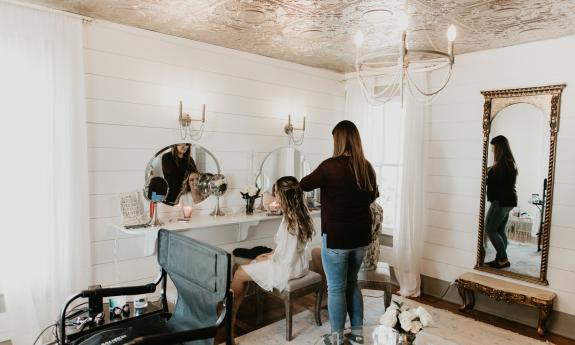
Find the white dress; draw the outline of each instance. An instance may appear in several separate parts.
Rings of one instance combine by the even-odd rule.
[[[291,234],[287,231],[287,223],[283,219],[275,236],[276,247],[272,255],[266,261],[255,262],[242,266],[245,272],[262,288],[271,292],[274,288],[282,292],[287,285],[288,280],[302,277],[308,273],[309,263],[311,257],[306,243],[300,242],[297,237]]]
[[[193,199],[192,194],[193,193],[189,192],[181,195],[179,201],[179,205],[184,206],[194,206],[195,204],[195,203]]]

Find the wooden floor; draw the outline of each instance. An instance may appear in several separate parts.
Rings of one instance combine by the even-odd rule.
[[[269,297],[264,298],[264,306],[263,321],[260,325],[256,325],[256,320],[255,299],[253,295],[245,299],[238,313],[238,319],[236,323],[235,336],[237,337],[255,330],[285,318],[285,313],[283,304],[277,300]],[[430,300],[422,298],[413,298],[415,301],[452,312],[462,316],[467,317],[518,333],[537,339],[543,339],[539,337],[535,328],[530,327],[498,317],[476,311],[469,314],[463,313],[459,311],[459,305],[443,301],[437,302],[430,302]],[[313,312],[315,298],[311,295],[294,300],[294,314],[301,312],[307,309]],[[571,340],[557,335],[548,334],[546,339],[556,345],[575,345],[575,340]],[[223,332],[216,337],[216,344],[224,341]],[[293,339],[292,343],[297,345],[297,339]]]

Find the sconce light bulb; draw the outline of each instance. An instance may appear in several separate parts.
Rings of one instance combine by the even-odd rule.
[[[362,32],[362,31],[359,30],[355,33],[354,40],[356,47],[361,47],[364,41],[364,36]]]
[[[449,42],[451,42],[455,41],[457,35],[457,31],[456,27],[452,24],[451,24],[448,29],[447,32],[447,38]]]
[[[408,27],[409,23],[409,19],[407,13],[401,12],[398,19],[398,24],[401,31],[406,31]]]

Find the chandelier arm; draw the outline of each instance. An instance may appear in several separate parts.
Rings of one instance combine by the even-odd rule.
[[[433,104],[438,97],[441,93],[441,92],[435,94],[431,96],[424,97],[420,97],[417,93],[413,91],[411,84],[408,81],[408,89],[411,96],[418,102],[423,103],[427,105]]]
[[[427,31],[428,30],[424,30],[426,37],[433,48],[433,49],[437,51],[438,50],[437,48],[431,39]]]
[[[425,92],[419,88],[417,84],[412,80],[410,73],[407,70],[406,72],[407,77],[409,85],[413,84],[413,85],[419,93],[425,96],[432,96],[440,92],[446,87],[450,80],[452,73],[452,65],[450,65],[449,72],[447,77],[442,86],[438,89],[434,91],[430,92]]]

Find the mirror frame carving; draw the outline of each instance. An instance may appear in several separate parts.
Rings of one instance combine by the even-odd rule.
[[[556,160],[557,138],[559,126],[561,95],[566,84],[535,87],[486,91],[480,92],[484,96],[483,119],[483,141],[481,194],[479,214],[479,222],[476,263],[474,269],[543,285],[548,285],[547,276],[550,231],[552,210],[555,167]],[[541,236],[542,249],[540,273],[539,277],[535,277],[481,265],[482,259],[484,232],[486,193],[487,162],[489,145],[489,139],[492,121],[499,112],[509,106],[518,103],[525,103],[530,104],[542,110],[549,120],[550,137],[549,148],[548,180],[546,194],[544,219]]]

